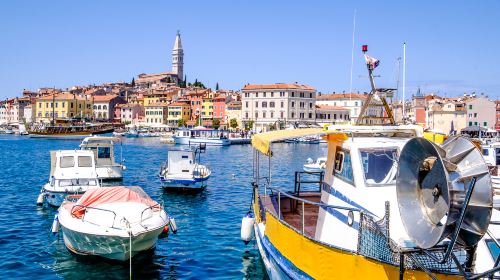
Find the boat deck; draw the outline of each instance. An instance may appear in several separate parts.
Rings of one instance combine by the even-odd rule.
[[[273,195],[262,195],[261,197],[263,205],[265,208],[276,216],[278,216],[278,207],[281,207],[281,219],[296,230],[302,233],[302,221],[304,221],[304,233],[311,237],[315,236],[317,222],[319,210],[319,206],[304,202],[304,211],[302,211],[302,202],[285,196],[286,195],[281,195],[280,199],[280,203],[278,203],[278,198],[277,193]],[[300,198],[310,202],[319,203],[321,199],[321,193],[317,192],[305,192],[300,194]]]

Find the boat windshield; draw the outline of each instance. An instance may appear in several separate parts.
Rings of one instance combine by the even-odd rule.
[[[360,150],[361,160],[364,175],[367,186],[381,186],[391,184],[395,184],[395,182],[397,171],[397,148],[377,148],[375,149],[364,149]]]

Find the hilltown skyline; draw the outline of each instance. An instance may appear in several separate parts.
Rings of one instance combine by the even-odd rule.
[[[430,10],[425,21],[413,24],[404,21],[400,26],[394,26],[412,11],[423,11],[428,5],[413,6],[405,4],[378,11],[377,15],[382,17],[396,11],[395,16],[382,23],[367,19],[374,8],[368,4],[347,5],[331,10],[333,17],[317,17],[326,13],[320,10],[331,7],[323,2],[311,7],[292,2],[285,10],[290,12],[304,10],[304,20],[268,19],[278,4],[236,7],[229,5],[224,9],[216,10],[223,4],[214,4],[208,11],[217,10],[212,17],[226,15],[225,19],[211,20],[204,26],[200,25],[198,17],[203,14],[204,4],[190,13],[185,13],[185,19],[173,13],[170,21],[155,19],[115,23],[113,14],[95,23],[78,23],[79,14],[64,27],[60,23],[69,16],[50,17],[60,7],[53,7],[41,23],[36,20],[39,16],[30,9],[26,11],[28,17],[22,23],[15,16],[18,7],[3,3],[4,11],[11,11],[0,21],[14,28],[5,35],[6,43],[1,48],[6,67],[0,67],[0,99],[19,96],[23,89],[36,90],[43,87],[69,88],[76,86],[122,81],[129,82],[140,73],[156,73],[169,71],[173,35],[179,29],[183,35],[186,60],[185,72],[189,82],[197,79],[213,89],[217,83],[224,89],[240,90],[247,83],[297,82],[310,85],[323,93],[349,91],[353,22],[353,16],[356,9],[356,30],[354,39],[353,92],[369,91],[369,87],[360,46],[368,43],[371,55],[382,60],[376,74],[382,76],[377,79],[379,87],[397,87],[397,59],[402,56],[402,42],[407,42],[407,99],[420,87],[423,92],[432,92],[445,96],[456,96],[465,93],[484,93],[493,99],[498,98],[500,87],[496,80],[498,72],[493,63],[494,46],[498,44],[498,15],[497,2],[489,2],[480,7],[454,6],[438,20],[431,16],[437,12]],[[110,4],[77,4],[70,7],[95,15],[94,7],[108,12],[112,7],[123,12],[136,8],[137,18],[145,18],[145,9],[129,3],[116,7]],[[229,11],[238,11],[243,8],[265,23],[249,25]],[[482,14],[481,20],[460,24],[460,16],[467,14]],[[37,44],[22,44],[24,35],[30,36]],[[90,27],[99,23],[103,32]],[[380,38],[386,31],[395,35]],[[127,32],[132,36],[126,40],[122,38]],[[398,82],[401,89],[402,81],[401,74]],[[118,38],[107,34],[118,34]],[[472,43],[480,40],[481,44]]]

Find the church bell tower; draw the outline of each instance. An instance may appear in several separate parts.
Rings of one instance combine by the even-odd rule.
[[[176,74],[177,74],[178,80],[181,81],[184,79],[183,66],[183,57],[184,55],[182,47],[180,32],[178,30],[177,33],[174,45],[172,52],[172,72]]]

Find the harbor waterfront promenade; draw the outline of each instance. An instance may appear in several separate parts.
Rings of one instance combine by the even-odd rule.
[[[121,185],[142,187],[153,200],[163,203],[177,222],[178,232],[158,241],[155,251],[135,256],[132,262],[133,279],[265,279],[265,273],[255,242],[245,245],[240,240],[240,219],[248,210],[252,192],[251,182],[252,176],[251,164],[252,147],[248,145],[234,145],[223,147],[207,147],[202,162],[214,171],[204,191],[192,194],[164,192],[157,176],[161,164],[166,158],[169,145],[161,144],[157,138],[123,138],[123,155],[127,168]],[[34,203],[41,187],[47,181],[50,167],[50,150],[77,149],[81,140],[57,141],[31,138],[15,135],[0,135],[0,146],[2,150],[0,184],[3,194],[0,198],[0,246],[2,253],[0,257],[0,272],[3,279],[127,279],[129,275],[128,263],[118,263],[97,258],[84,258],[73,255],[65,248],[61,233],[56,236],[51,234],[51,225],[56,209],[49,207],[38,208]],[[280,143],[273,145],[277,155],[272,167],[277,171],[273,176],[273,184],[293,191],[293,173],[301,170],[306,159],[323,156],[326,152],[326,145],[293,145]]]

